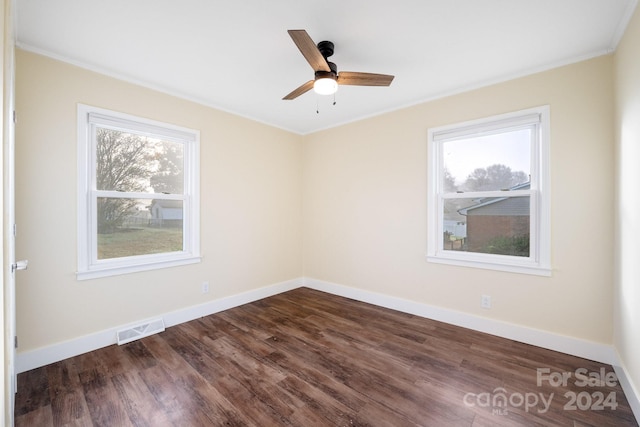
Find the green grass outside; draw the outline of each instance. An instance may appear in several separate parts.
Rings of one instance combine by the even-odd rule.
[[[122,257],[170,252],[182,251],[183,247],[182,228],[140,227],[134,228],[126,228],[120,229],[113,233],[98,235],[98,259],[108,259]]]

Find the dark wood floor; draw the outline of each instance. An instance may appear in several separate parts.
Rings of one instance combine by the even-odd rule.
[[[638,426],[622,390],[613,376],[610,366],[311,290],[302,288],[170,328],[159,334],[121,346],[112,346],[20,374],[15,414],[17,426],[414,426]],[[568,372],[566,386],[553,382]],[[585,377],[591,378],[590,387],[583,385]]]

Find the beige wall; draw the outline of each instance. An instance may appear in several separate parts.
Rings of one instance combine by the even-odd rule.
[[[614,320],[615,331],[614,342],[636,391],[636,396],[640,396],[640,267],[638,260],[640,252],[640,60],[640,11],[636,10],[615,55],[616,109],[616,159],[617,163],[616,178],[617,189],[616,214],[616,244]]]
[[[19,277],[18,324],[22,351],[45,346],[144,318],[302,276],[313,278],[606,344],[612,343],[613,211],[613,58],[607,56],[408,108],[356,123],[302,137],[19,50],[17,68],[17,209],[19,225],[18,257],[30,258],[30,268]],[[201,130],[202,264],[87,281],[76,281],[76,104],[82,102]],[[552,278],[426,263],[427,128],[547,104],[551,106]],[[493,309],[480,309],[480,295],[492,295]],[[212,293],[202,296],[199,285],[209,279]]]
[[[133,85],[24,51],[17,51],[17,77],[16,208],[18,222],[17,257],[30,259],[29,269],[19,276],[17,300],[19,351],[23,352],[227,296],[301,277],[301,245],[302,149],[299,136],[232,115]],[[84,281],[76,281],[77,156],[76,123],[76,103],[83,103],[197,129],[201,131],[201,250],[203,259],[200,264]],[[203,281],[210,281],[211,293],[202,295],[200,286]]]
[[[612,344],[613,154],[613,115],[612,56],[598,58],[412,107],[305,137],[304,158],[304,276],[485,317],[601,343]],[[551,176],[552,278],[427,263],[426,258],[427,128],[435,127],[546,104],[551,108]],[[493,307],[489,311],[480,307],[481,294],[491,295]]]

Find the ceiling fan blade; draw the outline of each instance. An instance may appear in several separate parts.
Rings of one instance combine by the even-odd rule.
[[[314,85],[314,80],[310,80],[294,90],[283,98],[283,100],[292,100],[312,89]]]
[[[357,72],[350,72],[344,71],[339,73],[337,80],[339,85],[348,85],[371,86],[389,86],[395,77],[391,75]]]
[[[313,41],[305,30],[289,30],[287,31],[302,54],[311,66],[314,71],[321,71],[330,72],[331,70],[326,60],[318,49],[314,41]]]

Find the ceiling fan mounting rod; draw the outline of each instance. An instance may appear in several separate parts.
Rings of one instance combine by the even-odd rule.
[[[325,59],[333,55],[334,51],[334,45],[335,44],[330,41],[322,41],[317,44],[317,47],[320,52]]]

